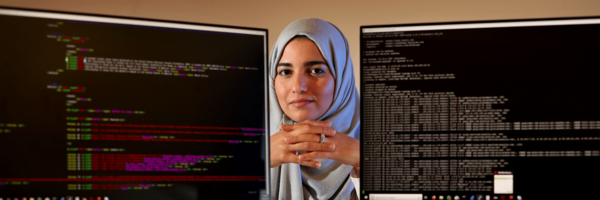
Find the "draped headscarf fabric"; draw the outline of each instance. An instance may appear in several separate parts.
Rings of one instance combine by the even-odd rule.
[[[274,81],[277,74],[276,67],[287,44],[296,36],[304,36],[312,40],[316,44],[327,64],[335,80],[335,93],[331,107],[318,120],[331,122],[331,128],[342,134],[359,139],[360,124],[359,119],[359,95],[356,87],[352,62],[349,49],[348,41],[338,28],[324,20],[312,18],[305,18],[294,21],[286,27],[280,35],[272,50],[269,62],[270,130],[271,135],[280,132],[279,124],[291,124],[296,123],[285,115],[278,103],[277,96],[275,90]],[[271,191],[272,199],[353,199],[357,198],[354,186],[349,175],[353,167],[330,159],[317,159],[321,164],[320,168],[308,167],[293,163],[288,163],[271,169]]]

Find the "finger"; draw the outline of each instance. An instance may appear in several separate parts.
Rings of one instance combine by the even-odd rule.
[[[296,135],[303,134],[324,134],[327,136],[334,136],[336,132],[336,131],[328,127],[318,126],[312,125],[307,123],[303,123],[301,124],[294,124],[280,125],[281,129],[284,131],[291,132]]]
[[[305,134],[301,135],[294,135],[288,136],[284,138],[285,142],[289,144],[304,142],[311,142],[320,143],[321,139],[321,138],[320,134]]]
[[[310,120],[306,120],[299,123],[297,124],[308,124],[316,126],[329,127],[331,126],[331,122],[326,121]],[[280,124],[280,128],[283,130],[292,128],[294,124]]]
[[[317,126],[329,127],[331,126],[331,122],[327,121],[311,120],[306,120],[299,123],[306,123]]]
[[[301,142],[303,143],[299,143],[288,145],[286,151],[331,151],[335,150],[335,145],[333,144],[323,143],[305,142]]]
[[[321,163],[317,161],[311,160],[305,160],[303,161],[299,161],[298,164],[310,167],[319,168],[321,165]]]
[[[329,158],[329,153],[327,152],[322,152],[314,151],[316,152],[306,153],[298,156],[299,160],[304,161],[308,160],[312,160],[324,158]]]
[[[284,163],[294,163],[306,166],[318,168],[320,167],[321,163],[317,161],[309,160],[300,160],[298,155],[292,154],[288,154],[286,155],[282,155],[282,160],[284,160]]]

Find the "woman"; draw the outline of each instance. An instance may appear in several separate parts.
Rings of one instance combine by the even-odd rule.
[[[269,63],[270,106],[271,114],[270,124],[271,184],[271,194],[274,199],[357,199],[358,185],[352,183],[358,179],[360,163],[359,122],[359,97],[355,84],[352,63],[346,38],[335,26],[323,20],[311,18],[305,18],[292,22],[280,35],[273,48]]]

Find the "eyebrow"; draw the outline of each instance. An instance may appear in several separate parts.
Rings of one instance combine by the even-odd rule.
[[[327,66],[327,63],[323,61],[310,61],[306,63],[305,62],[304,66],[310,66],[322,64]]]
[[[310,66],[322,64],[328,66],[326,62],[322,61],[309,61],[304,64],[305,67]],[[285,63],[278,63],[277,66],[280,67],[291,67],[292,65],[293,64],[289,63],[283,62]]]
[[[277,66],[280,67],[291,67],[292,66],[291,63],[278,63]]]

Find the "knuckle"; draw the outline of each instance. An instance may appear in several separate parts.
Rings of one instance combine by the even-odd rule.
[[[302,127],[304,130],[310,130],[311,127],[310,124],[303,124]]]
[[[312,127],[308,124],[304,124],[299,128],[302,133],[305,133],[310,132],[311,128]]]
[[[309,149],[311,147],[310,143],[303,143],[302,146],[304,149]]]
[[[290,161],[291,163],[295,163],[300,164],[302,161],[298,158],[300,157],[294,156],[296,157],[290,158]]]
[[[284,144],[280,145],[279,144],[279,149],[281,149],[282,153],[284,151],[288,151],[289,150],[289,146],[287,145],[282,145]]]
[[[303,154],[302,157],[303,155],[303,159],[306,159],[302,162],[309,162],[306,160],[309,160],[313,158],[309,155],[311,154]]]

